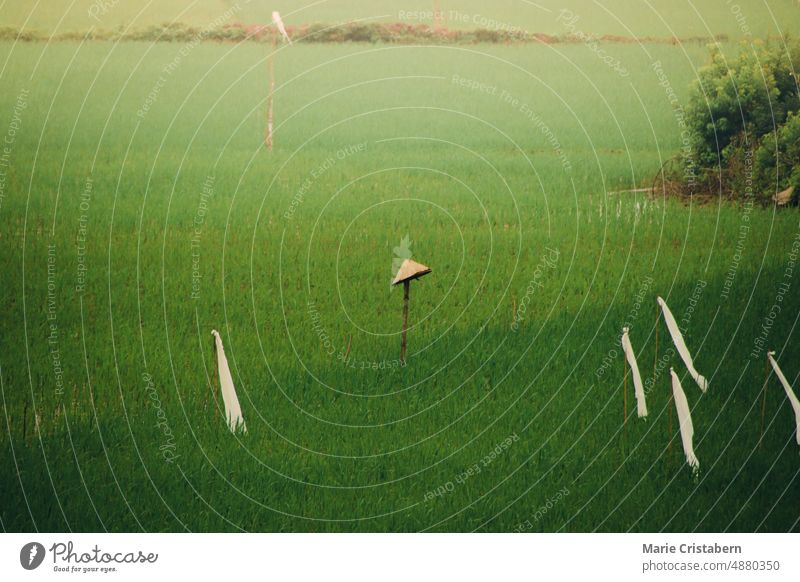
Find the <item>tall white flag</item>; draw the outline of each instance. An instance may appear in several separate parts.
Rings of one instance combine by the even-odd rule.
[[[220,335],[215,329],[211,332],[215,340],[219,376],[222,395],[226,412],[227,423],[231,431],[235,433],[238,428],[243,432],[247,431],[229,367]]]
[[[690,354],[684,340],[681,332],[668,306],[662,298],[658,296],[657,301],[661,308],[671,336],[674,344],[688,371],[700,388],[702,392],[706,392],[708,388],[708,382],[706,378],[699,374],[695,368]]]
[[[272,20],[280,32],[285,41],[289,44],[293,44],[287,32],[284,24],[278,11],[272,11]]]
[[[639,418],[647,417],[647,410],[643,385],[636,358],[629,337],[629,328],[624,326],[621,343],[628,363],[631,368],[637,403],[637,410]]]
[[[768,353],[768,358],[772,367],[780,381],[784,389],[794,411],[796,423],[796,440],[799,446],[800,444],[800,402],[785,377],[773,356],[776,352],[772,351]]]
[[[683,447],[687,462],[692,468],[694,472],[698,472],[700,464],[694,452],[692,439],[694,434],[693,425],[689,406],[684,392],[677,375],[671,367],[670,369],[672,380],[672,389],[679,422]]]

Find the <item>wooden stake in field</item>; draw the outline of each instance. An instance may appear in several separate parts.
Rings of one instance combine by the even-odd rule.
[[[659,327],[661,311],[659,305],[656,303],[655,334],[655,350],[653,372],[653,385],[655,385],[657,375],[658,353]],[[668,406],[668,454],[671,454],[672,449],[673,429],[673,398],[672,389],[670,391]]]
[[[428,267],[410,259],[406,259],[402,264],[391,285],[396,285],[403,283],[404,287],[402,332],[400,361],[404,364],[407,348],[407,327],[409,306],[410,294],[410,282],[423,276],[429,274],[432,270]]]
[[[442,19],[443,13],[442,15],[440,0],[434,0],[434,7],[435,29],[442,29]]]
[[[626,358],[622,358],[623,373],[622,382],[622,446],[624,448],[628,441],[628,361]]]
[[[351,348],[352,340],[352,333],[349,337],[349,338],[344,359],[344,363],[347,364],[348,362]]]
[[[624,430],[624,438],[627,442],[627,428],[628,406],[628,363],[626,358],[623,358],[624,370],[623,393],[623,398],[624,418],[623,422]]]
[[[219,411],[219,404],[217,398],[217,390],[221,390],[221,387],[219,379],[219,367],[217,349],[217,344],[215,336],[212,335],[212,345],[214,365],[214,372],[209,389],[213,398],[215,406],[215,423],[218,419]],[[206,402],[205,409],[207,410],[209,401],[207,393],[206,398]]]
[[[275,85],[274,62],[274,55],[277,45],[275,38],[273,36],[271,51],[268,57],[269,79],[269,88],[267,108],[267,125],[265,135],[265,144],[269,151],[271,152],[273,148],[273,98]]]
[[[265,145],[271,153],[273,147],[273,130],[274,124],[273,107],[275,84],[274,59],[274,54],[277,49],[277,37],[272,35],[271,51],[268,57],[269,79],[269,90],[267,108],[267,125],[265,133]],[[288,44],[292,44],[281,18],[279,12],[273,11],[272,16],[272,20],[283,38]]]
[[[769,375],[769,358],[767,356],[765,366],[765,378],[762,391],[763,391],[762,403],[761,416],[760,433],[759,440],[759,448],[761,448],[763,439],[765,420],[766,404],[767,390]]]
[[[656,304],[655,332],[655,351],[653,373],[653,382],[655,382],[657,370],[658,354],[659,324],[660,310],[658,304]]]
[[[517,317],[517,310],[516,301],[515,297],[512,297],[512,324],[516,323]]]
[[[672,448],[673,431],[674,397],[671,390],[670,394],[668,406],[669,411],[668,414],[668,429],[669,433],[668,448],[668,453],[671,454]]]

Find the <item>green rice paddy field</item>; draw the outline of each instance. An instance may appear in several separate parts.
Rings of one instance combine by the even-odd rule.
[[[773,349],[791,383],[799,375],[797,272],[800,220],[797,210],[717,202],[685,203],[627,189],[649,188],[661,163],[679,153],[682,144],[676,109],[708,53],[702,44],[605,44],[602,48],[621,65],[615,70],[582,44],[495,46],[302,45],[280,48],[275,55],[275,148],[264,148],[269,48],[259,43],[0,43],[0,139],[4,139],[0,193],[1,336],[0,525],[6,531],[792,531],[800,529],[800,463],[791,407],[773,374],[763,401],[766,349]],[[412,286],[408,365],[398,365],[402,291],[390,289],[393,258],[407,235],[413,257],[434,271]],[[211,329],[221,332],[249,431],[231,435],[219,410]],[[700,472],[695,478],[686,464],[671,406],[669,366],[680,373],[692,410]],[[656,324],[656,298],[667,300],[711,389],[703,395],[669,348],[667,330]],[[631,380],[625,381],[618,338],[627,323],[648,391],[649,418],[637,419]]]

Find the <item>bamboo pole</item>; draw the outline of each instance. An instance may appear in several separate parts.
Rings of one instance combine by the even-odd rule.
[[[265,144],[269,151],[271,152],[273,148],[273,107],[275,84],[274,61],[274,54],[276,50],[276,40],[274,36],[271,45],[271,51],[268,58],[269,78],[269,89],[267,111],[267,125],[265,135]]]
[[[403,311],[403,325],[402,330],[401,353],[400,359],[404,364],[406,355],[407,343],[407,326],[409,306],[410,290],[410,280],[403,281],[404,288]]]
[[[214,361],[214,368],[215,374],[209,387],[215,404],[215,422],[218,422],[219,412],[219,406],[217,396],[217,389],[221,390],[219,383],[219,363],[216,345],[216,339],[214,339],[213,347]],[[209,401],[207,395],[206,400],[206,410]]]
[[[516,322],[516,315],[517,311],[516,300],[515,298],[516,297],[512,298],[512,324]]]
[[[25,402],[23,414],[23,442],[27,443],[27,419],[28,405],[28,401],[26,397]]]
[[[670,387],[668,407],[668,453],[672,452],[673,428],[674,401],[671,387]],[[656,304],[655,333],[655,350],[653,370],[653,385],[655,385],[657,374],[658,354],[659,344],[658,346],[659,335],[660,309],[658,304]]]
[[[624,368],[623,396],[624,418],[623,424],[624,428],[624,437],[627,442],[627,429],[628,407],[628,366],[627,359],[623,358]]]
[[[669,434],[668,447],[668,451],[671,455],[672,448],[673,432],[673,425],[674,403],[674,396],[670,388],[670,394],[668,406],[669,407],[668,416],[668,428]]]
[[[763,439],[764,430],[765,422],[766,402],[767,392],[769,373],[769,355],[766,359],[765,372],[765,378],[762,390],[763,394],[762,400],[761,419],[759,441],[759,448],[761,448]]]
[[[655,331],[655,352],[653,370],[653,382],[655,383],[656,378],[658,357],[658,353],[659,345],[658,347],[659,331],[659,307],[657,303],[656,305]]]

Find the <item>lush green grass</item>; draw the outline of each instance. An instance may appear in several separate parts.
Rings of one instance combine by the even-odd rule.
[[[612,190],[649,185],[661,162],[678,151],[681,134],[651,63],[659,59],[680,99],[705,55],[701,47],[607,46],[631,74],[620,78],[584,46],[450,48],[295,46],[277,55],[276,150],[269,155],[262,145],[267,81],[264,47],[203,45],[186,51],[173,73],[162,73],[182,44],[1,45],[3,131],[21,92],[28,89],[0,210],[3,320],[0,371],[4,406],[0,519],[5,530],[474,530],[798,530],[798,458],[791,410],[773,376],[766,405],[767,433],[758,448],[764,358],[749,355],[786,273],[789,250],[799,228],[797,211],[753,210],[740,264],[733,261],[745,209],[728,205],[689,206]],[[712,387],[704,396],[685,375],[702,469],[697,481],[683,462],[679,435],[669,433],[669,375],[662,371],[649,395],[650,420],[636,420],[630,383],[628,431],[623,433],[622,360],[603,364],[627,319],[645,378],[653,376],[655,295],[664,295],[680,321],[700,280],[705,283],[685,335]],[[393,250],[408,233],[415,259],[434,267],[433,274],[412,286],[409,366],[397,369],[402,294],[389,290]],[[250,432],[230,435],[214,409],[212,328],[221,330]],[[798,373],[795,323],[799,301],[794,282],[767,337],[792,381]],[[63,393],[58,393],[50,351],[57,347],[63,368]],[[461,87],[453,75],[498,87],[495,94]],[[553,132],[560,152],[527,114],[523,103]],[[156,397],[174,441],[158,426]],[[737,263],[733,284],[724,295],[726,274]],[[85,260],[78,257],[82,228],[87,236]],[[160,84],[157,96],[140,118],[148,94]],[[87,267],[85,289],[78,291],[81,263]],[[361,150],[337,158],[337,151],[360,144]],[[193,298],[193,269],[203,276]],[[197,224],[205,187],[208,209]],[[352,336],[349,364],[340,361]]]
[[[478,0],[440,1],[444,25],[453,28],[516,28],[557,35],[567,32],[560,10],[567,10],[579,17],[575,29],[586,33],[671,37],[710,36],[725,33],[734,38],[792,33],[800,8],[795,0],[749,0],[706,2],[675,0],[668,2],[643,2],[639,0],[608,0],[602,3],[585,0],[539,0],[534,3],[521,0],[496,0],[490,3]],[[36,3],[20,0],[6,0],[0,6],[1,24],[56,32],[85,30],[92,26],[109,29],[118,26],[144,26],[176,20],[195,25],[205,25],[220,19],[253,23],[270,23],[272,10],[280,10],[288,24],[323,22],[335,23],[354,20],[401,21],[434,24],[433,12],[435,4],[432,0],[371,0],[367,3],[350,0],[329,0],[311,3],[302,8],[290,0],[275,0],[269,3],[240,0],[201,0],[190,2],[167,0],[160,2],[135,3],[110,0],[52,0]]]

